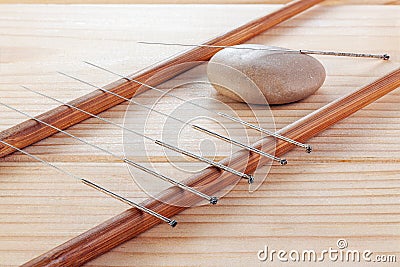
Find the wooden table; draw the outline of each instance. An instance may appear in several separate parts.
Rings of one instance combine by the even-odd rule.
[[[273,166],[267,180],[257,192],[248,194],[246,181],[241,181],[218,205],[192,208],[175,217],[180,224],[173,230],[166,225],[160,225],[87,264],[93,266],[185,266],[258,265],[257,252],[266,245],[271,249],[299,250],[312,249],[319,251],[333,247],[340,238],[346,239],[350,249],[371,250],[376,255],[396,255],[400,261],[400,206],[399,202],[400,158],[400,91],[397,90],[311,140],[315,152],[309,155],[299,148],[286,155],[288,166]],[[56,106],[54,102],[24,91],[18,86],[25,85],[65,101],[89,92],[94,89],[57,75],[55,71],[64,71],[99,85],[113,81],[117,77],[86,66],[81,60],[88,60],[125,74],[131,73],[181,50],[181,47],[151,46],[136,44],[139,40],[150,41],[197,43],[276,9],[276,5],[182,5],[89,6],[3,5],[0,9],[0,101],[35,115]],[[315,94],[300,102],[271,108],[279,129],[331,101],[399,67],[400,47],[400,6],[319,6],[255,38],[252,42],[294,48],[380,53],[388,53],[392,56],[389,62],[379,60],[330,57],[318,57],[326,67],[328,77],[323,87]],[[17,153],[0,161],[0,266],[19,265],[128,208],[45,166]],[[75,173],[89,178],[135,201],[139,201],[147,197],[133,181],[125,165],[60,133],[25,150]],[[71,128],[69,132],[121,155],[123,150],[121,130],[95,119],[91,119]],[[0,131],[27,118],[1,106]],[[124,103],[100,115],[121,124],[128,104]],[[150,156],[171,176],[176,172],[156,151]],[[183,98],[192,91],[179,90]]]

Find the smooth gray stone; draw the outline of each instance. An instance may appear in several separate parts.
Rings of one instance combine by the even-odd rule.
[[[326,74],[324,67],[318,60],[308,55],[297,52],[289,51],[284,48],[252,44],[242,44],[233,47],[245,47],[269,49],[272,50],[258,50],[225,48],[214,55],[209,62],[207,69],[208,78],[218,92],[237,101],[244,102],[251,104],[282,104],[294,102],[305,98],[312,94],[321,87],[325,80]]]

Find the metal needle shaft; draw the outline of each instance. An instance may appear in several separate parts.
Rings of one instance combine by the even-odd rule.
[[[222,112],[218,112],[220,115],[231,120],[239,123],[248,127],[264,133],[268,135],[272,136],[285,141],[294,145],[305,148],[308,153],[312,152],[312,148],[310,145],[301,143],[294,140],[265,129],[253,124],[251,124],[247,122]]]
[[[167,223],[173,227],[177,226],[177,222],[166,217],[147,208],[146,207],[131,201],[128,199],[110,191],[86,179],[80,177],[70,172],[60,168],[55,165],[36,156],[14,146],[2,140],[0,140],[1,143],[10,147],[50,167],[51,167],[64,174],[78,180],[84,184],[96,190],[114,198],[124,203],[136,208],[157,218]]]
[[[258,50],[291,52],[295,53],[310,54],[326,55],[333,56],[356,57],[374,58],[386,60],[389,60],[390,56],[387,54],[374,54],[364,53],[342,52],[325,51],[313,50],[307,50],[303,49],[299,50],[290,49],[270,48],[248,47],[225,46],[221,45],[217,45],[195,44],[171,43],[157,42],[150,42],[140,41],[136,43],[142,44],[159,45],[173,46],[194,47],[199,47],[222,48],[226,49],[249,50]]]
[[[263,156],[279,162],[280,162],[281,165],[286,165],[287,163],[286,159],[282,159],[271,155],[253,147],[249,146],[226,137],[210,131],[202,127],[195,125],[194,125],[191,127],[198,129],[198,130],[210,135],[214,136],[227,142],[229,142],[235,144],[244,148],[250,151],[254,152]]]
[[[254,179],[252,175],[249,175],[242,172],[237,171],[227,166],[222,164],[208,159],[194,154],[188,151],[183,150],[158,140],[154,142],[162,146],[170,149],[195,159],[198,159],[211,165],[232,173],[242,178],[243,178],[247,179],[249,184],[253,183]]]

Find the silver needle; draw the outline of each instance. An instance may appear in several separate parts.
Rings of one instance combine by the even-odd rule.
[[[243,178],[247,179],[249,184],[253,183],[255,181],[254,180],[253,176],[237,171],[218,162],[213,161],[206,158],[204,158],[204,161],[209,164],[219,168],[226,171],[229,169],[231,169],[230,173],[231,172]],[[168,148],[177,152],[188,156],[196,159],[198,156],[190,152],[170,145],[159,140],[156,140],[155,143],[164,147]]]
[[[265,129],[253,124],[251,124],[236,117],[234,117],[222,112],[218,112],[218,114],[233,121],[237,122],[248,127],[264,133],[268,135],[272,136],[285,141],[287,142],[306,149],[307,153],[311,153],[312,149],[311,145],[298,142],[294,140]]]
[[[16,147],[2,140],[0,140],[1,143],[10,147],[46,165],[51,167],[64,174],[78,180],[84,184],[96,190],[114,198],[124,203],[136,208],[157,218],[167,223],[173,227],[177,226],[177,222],[166,217],[156,212],[141,205],[131,201],[128,199],[110,191],[86,179],[80,177],[70,172],[60,168],[55,165],[40,158],[23,150]]]
[[[290,49],[268,48],[246,47],[227,46],[217,45],[195,44],[172,43],[156,42],[150,42],[140,41],[136,43],[142,44],[159,45],[173,46],[194,47],[205,47],[216,48],[248,50],[260,50],[275,51],[294,52],[292,53],[310,54],[327,55],[334,56],[357,57],[376,58],[378,59],[389,60],[390,56],[387,54],[375,54],[363,53],[341,52],[326,51],[312,50],[307,50],[303,49],[299,50]]]
[[[218,135],[217,133],[216,137],[225,141],[233,143],[248,150],[256,153],[268,158],[270,158],[281,163],[281,165],[286,165],[287,163],[286,159],[282,159],[271,155],[253,147],[249,146],[231,139],[224,137],[226,136]],[[192,127],[199,130],[200,131],[207,133],[210,131],[206,129],[197,125],[192,125]]]

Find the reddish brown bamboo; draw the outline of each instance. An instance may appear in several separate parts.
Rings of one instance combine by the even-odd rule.
[[[76,266],[84,263],[134,237],[160,223],[156,218],[146,215],[136,209],[130,209],[80,235],[23,265],[24,266]],[[334,101],[279,131],[283,135],[296,140],[305,141],[378,99],[400,86],[400,68],[393,72],[358,90]],[[178,206],[172,206],[152,199],[145,200],[142,204],[149,208],[166,216],[170,217],[179,213],[186,208],[178,207],[182,204],[188,205],[197,203],[200,199],[191,194],[174,187],[160,193],[159,199],[169,203],[174,203]],[[224,188],[237,182],[237,178],[227,173],[221,174],[218,169],[211,167],[198,174],[193,176],[184,182],[190,186],[202,186],[202,191],[211,195]],[[263,164],[264,158],[260,158],[258,154],[250,153],[242,150],[225,159],[221,163],[226,164],[230,162],[232,167],[240,169],[246,166],[248,172],[253,172],[259,163]],[[275,148],[274,142],[267,138],[256,143],[255,147],[270,153],[274,152]],[[292,149],[294,145],[279,140],[276,149],[276,155],[280,156]]]
[[[248,23],[227,33],[217,37],[204,44],[213,45],[229,46],[242,43],[274,26],[323,1],[324,0],[301,0],[292,2],[272,13]],[[182,63],[198,61],[205,61],[211,58],[221,48],[196,47],[159,63],[152,67],[130,76],[132,78],[140,81],[149,83],[154,86],[159,84],[195,66]],[[48,127],[33,120],[28,120],[0,133],[0,139],[18,148],[23,148],[50,136],[57,132],[53,129]],[[106,110],[123,102],[121,98],[96,90],[69,103],[94,114],[97,114]],[[38,116],[37,118],[61,129],[65,129],[82,121],[91,116],[65,106],[61,106]],[[122,79],[106,86],[105,89],[112,91],[117,94],[127,98],[131,98],[139,88],[139,84]],[[0,158],[14,152],[12,148],[0,143]],[[162,75],[154,75],[162,71]]]

